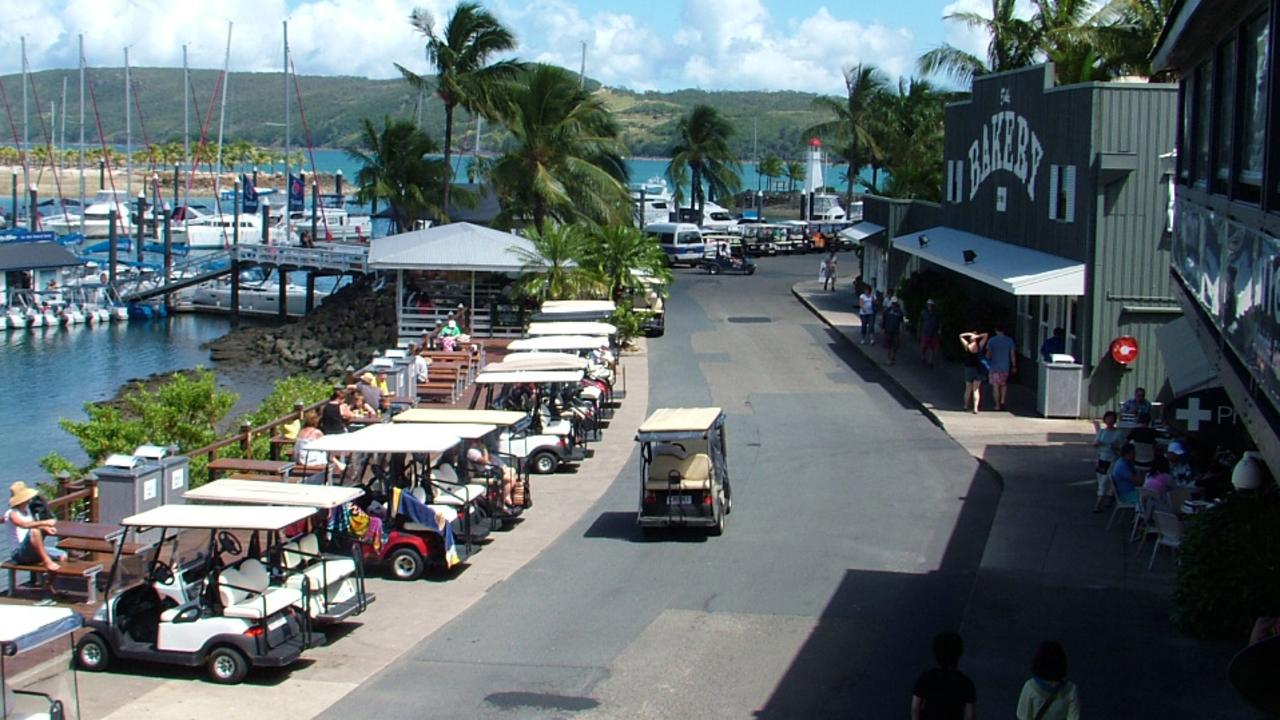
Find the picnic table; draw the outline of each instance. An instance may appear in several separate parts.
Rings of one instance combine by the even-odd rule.
[[[220,472],[241,473],[247,473],[263,475],[277,476],[282,480],[286,478],[296,464],[291,460],[262,460],[235,458],[217,458],[209,463],[208,468],[211,479],[215,479]]]
[[[100,523],[89,523],[69,521],[58,521],[56,527],[59,549],[87,552],[115,552],[116,544],[123,538],[125,530],[122,526]],[[103,568],[102,563],[92,560],[67,560],[60,561],[60,570],[49,572],[39,565],[7,562],[0,566],[8,573],[9,595],[13,597],[17,584],[17,573],[26,571],[34,581],[37,575],[84,579],[86,584],[86,603],[95,604],[97,599],[97,577]]]

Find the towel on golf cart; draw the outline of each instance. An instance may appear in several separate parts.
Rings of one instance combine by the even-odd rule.
[[[393,490],[393,505],[397,508],[397,514],[402,514],[410,521],[434,529],[443,527],[443,531],[436,530],[443,538],[446,566],[450,568],[459,563],[460,559],[457,553],[451,519],[440,513],[411,493],[403,492],[399,487]],[[398,500],[394,498],[395,494],[399,496]]]

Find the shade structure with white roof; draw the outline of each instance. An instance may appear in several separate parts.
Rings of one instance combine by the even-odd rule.
[[[332,509],[354,501],[364,495],[364,490],[358,487],[344,486],[296,484],[225,478],[216,480],[184,493],[184,498],[189,501],[310,507],[316,509]]]
[[[412,408],[397,414],[392,422],[411,423],[451,424],[460,423],[474,423],[506,427],[514,425],[529,417],[526,413],[518,411],[441,408],[440,408]]]
[[[850,242],[860,243],[867,238],[884,231],[884,226],[867,221],[863,221],[842,230],[838,234],[839,237]]]
[[[310,442],[306,450],[333,453],[422,453],[431,454],[442,453],[459,444],[459,435],[420,425],[384,423],[368,426],[356,432],[326,435]]]
[[[893,245],[896,249],[1017,296],[1083,296],[1085,292],[1085,263],[944,226],[937,226],[923,231],[894,238]],[[966,261],[966,252],[974,254],[972,261]]]
[[[571,354],[546,352],[548,353],[511,353],[502,358],[501,362],[491,363],[483,367],[482,372],[509,372],[545,370],[585,370],[589,364],[586,358]]]
[[[637,430],[638,434],[683,432],[704,432],[712,427],[724,413],[720,407],[701,407],[699,408],[661,408],[653,411]]]
[[[151,528],[268,531],[277,531],[311,516],[312,508],[300,507],[204,505],[164,505],[124,518],[120,523],[126,527]]]
[[[515,352],[551,352],[593,350],[609,345],[608,338],[604,336],[570,335],[544,335],[542,336],[518,339],[509,343],[508,350]]]
[[[72,609],[60,607],[38,607],[19,605],[0,605],[0,653],[9,656],[28,651],[53,640],[73,632],[83,625],[83,618]]]
[[[582,336],[611,336],[617,334],[617,327],[611,324],[600,322],[535,322],[530,324],[527,333],[531,336],[565,335]]]

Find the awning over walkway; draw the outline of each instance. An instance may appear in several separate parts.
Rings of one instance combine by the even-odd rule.
[[[532,243],[526,239],[516,235],[468,223],[455,223],[374,239],[371,244],[368,265],[371,269],[442,270],[485,272],[519,272],[526,262],[520,250],[531,254],[535,251]]]
[[[938,226],[924,231],[894,238],[893,244],[896,249],[1018,296],[1083,296],[1085,289],[1085,267],[1083,263],[1005,242],[943,226]],[[966,250],[976,253],[974,261],[966,264],[964,254]]]
[[[1155,330],[1158,347],[1166,368],[1170,385],[1175,397],[1181,397],[1190,393],[1220,385],[1217,368],[1206,357],[1187,319],[1183,317],[1164,324]]]
[[[22,271],[63,267],[78,265],[82,262],[61,245],[55,242],[16,242],[0,244],[0,272],[13,271]]]
[[[884,231],[884,227],[868,221],[863,221],[842,230],[837,234],[842,238],[854,242],[860,242],[866,238]]]

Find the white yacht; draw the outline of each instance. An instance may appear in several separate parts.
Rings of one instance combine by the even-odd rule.
[[[633,183],[629,188],[632,202],[638,206],[643,199],[643,210],[637,209],[637,215],[642,215],[640,225],[644,227],[654,223],[669,222],[673,205],[670,190],[665,180],[659,177],[652,177],[642,183]]]
[[[99,190],[89,205],[85,208],[82,216],[69,213],[58,213],[43,220],[43,229],[60,234],[81,233],[82,217],[84,238],[105,238],[109,236],[109,222],[108,213],[114,207],[116,211],[116,233],[121,236],[129,235],[133,227],[128,195],[123,191]]]
[[[373,224],[372,219],[368,214],[356,215],[351,214],[343,207],[327,207],[321,206],[317,215],[315,242],[335,242],[339,243],[368,242],[372,237]],[[291,212],[290,217],[293,224],[294,242],[301,242],[302,232],[311,233],[311,211]]]
[[[239,231],[238,236],[239,242],[258,242],[261,238],[261,222],[258,216],[242,214],[238,216],[230,213],[216,213],[197,217],[186,222],[186,241],[190,249],[217,249],[229,247],[235,238],[237,225]]]

